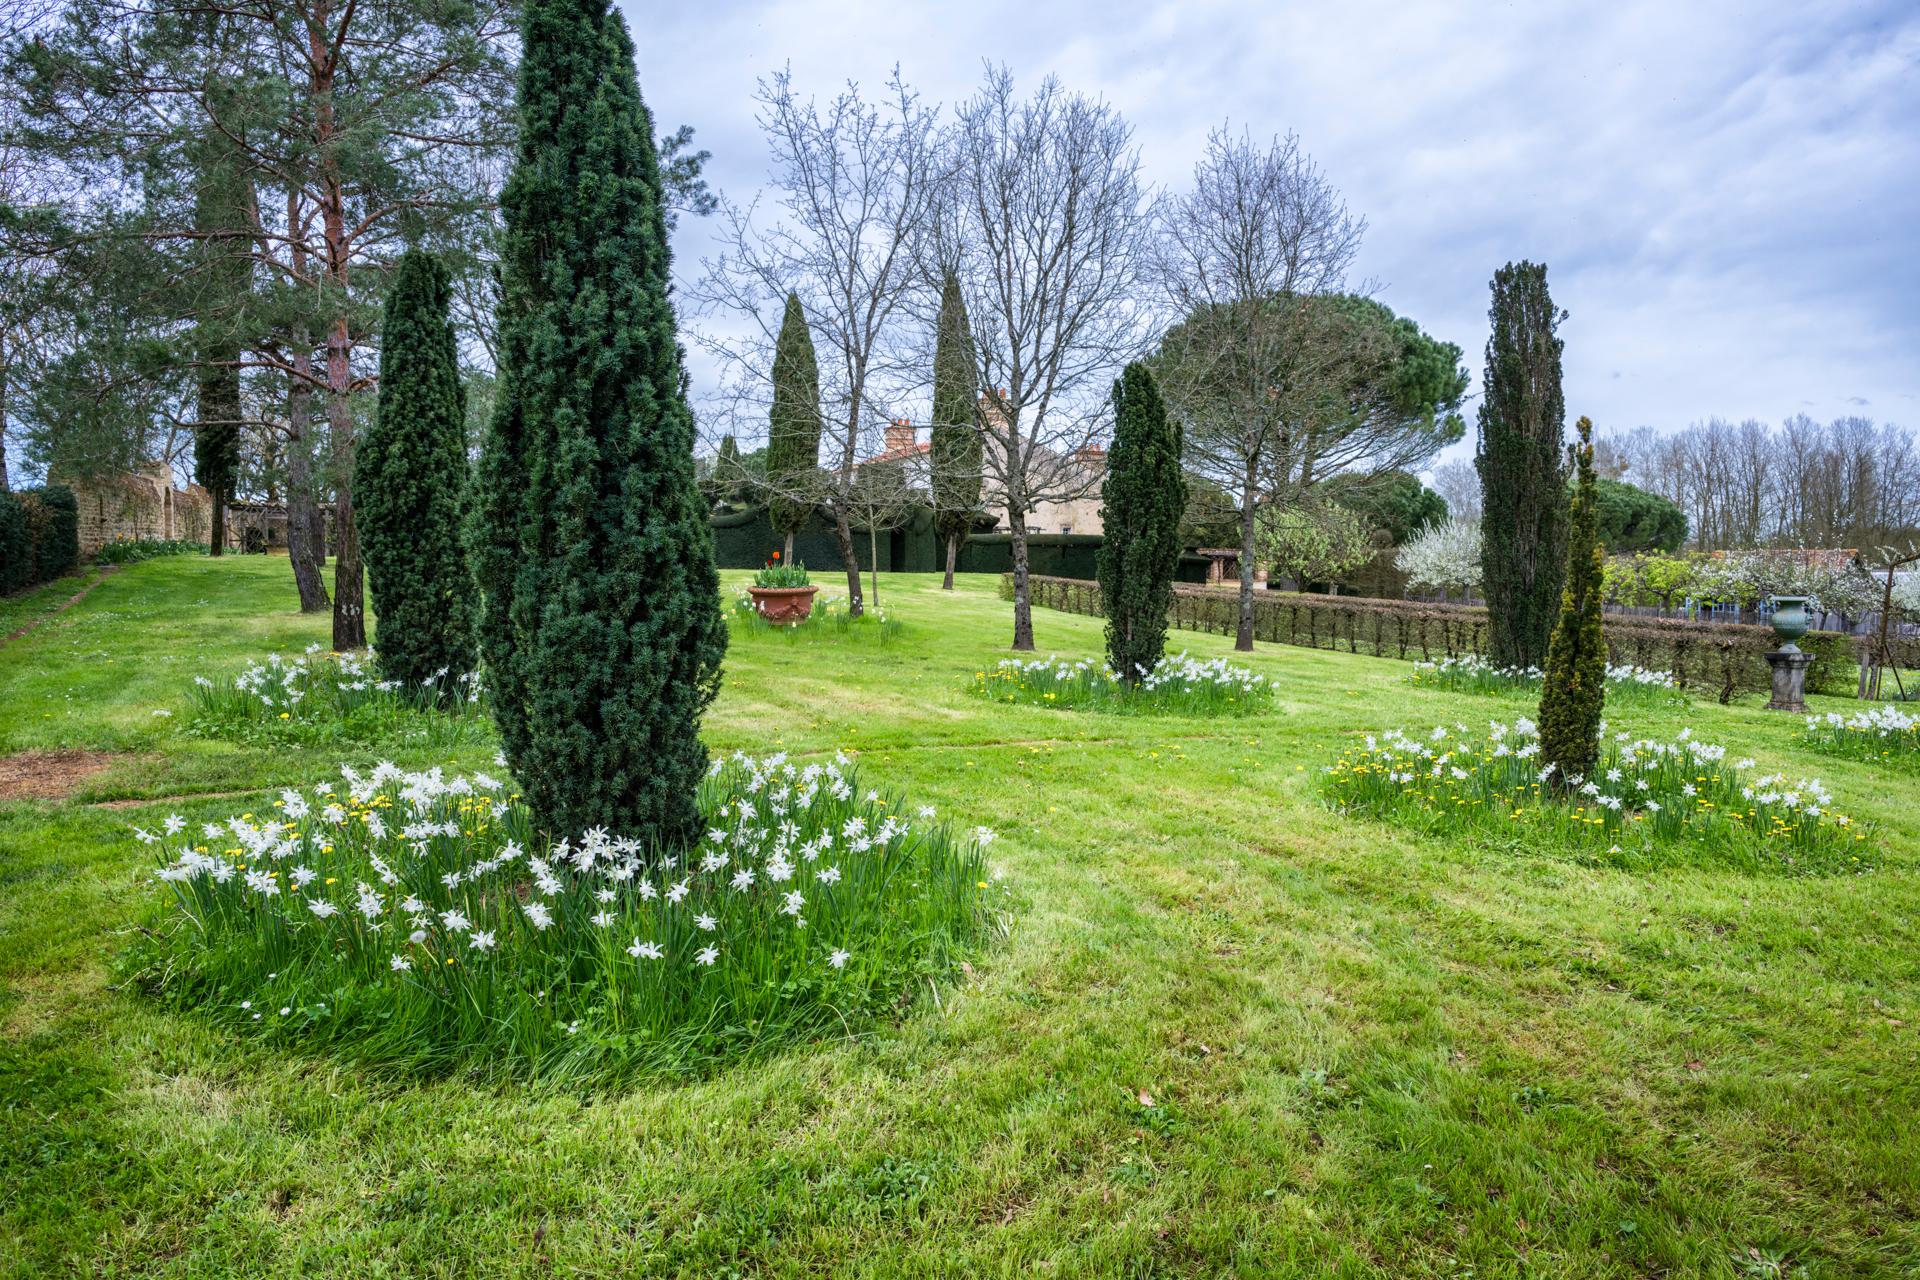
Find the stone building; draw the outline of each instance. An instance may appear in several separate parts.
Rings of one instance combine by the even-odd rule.
[[[205,542],[210,535],[212,500],[206,489],[194,484],[176,488],[171,465],[159,459],[134,472],[64,482],[75,494],[78,508],[80,553],[88,559],[110,542],[146,539]]]

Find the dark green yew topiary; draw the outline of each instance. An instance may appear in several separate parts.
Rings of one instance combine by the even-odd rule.
[[[1483,490],[1483,588],[1489,610],[1491,659],[1499,666],[1543,666],[1562,586],[1566,543],[1566,475],[1563,452],[1562,343],[1555,331],[1564,314],[1556,310],[1548,291],[1545,265],[1523,262],[1502,267],[1494,276],[1476,462]]]
[[[413,687],[436,677],[443,691],[477,665],[473,629],[473,583],[460,537],[468,475],[465,435],[465,398],[458,371],[455,333],[448,316],[449,282],[445,270],[430,253],[414,249],[403,255],[387,298],[383,325],[377,415],[356,450],[355,487],[359,529],[377,626],[375,641],[382,675]]]
[[[791,561],[794,537],[813,513],[816,504],[810,498],[818,468],[821,431],[818,366],[808,326],[797,294],[789,293],[776,345],[772,371],[773,390],[766,461],[769,524],[784,540],[783,555]]]
[[[941,304],[936,323],[932,417],[930,438],[931,486],[937,533],[944,553],[944,589],[952,589],[958,546],[971,530],[982,503],[984,446],[976,416],[978,399],[976,353],[960,284],[951,271],[944,278]]]
[[[683,365],[672,307],[664,200],[651,120],[640,96],[626,25],[602,0],[529,0],[523,11],[517,158],[504,194],[498,404],[486,434],[474,494],[474,559],[483,598],[479,635],[486,679],[507,760],[539,822],[551,832],[576,834],[593,826],[666,845],[689,843],[702,830],[694,796],[708,765],[698,723],[718,690],[726,638],[709,526],[695,475],[693,419],[683,395]]]
[[[1115,428],[1103,490],[1103,539],[1097,562],[1106,627],[1108,664],[1130,686],[1155,667],[1162,657],[1180,549],[1187,485],[1181,468],[1182,432],[1177,422],[1170,421],[1155,381],[1143,363],[1130,363],[1114,386]]]
[[[1608,653],[1603,627],[1605,550],[1597,537],[1598,519],[1590,419],[1583,417],[1578,422],[1579,443],[1572,451],[1578,479],[1571,502],[1567,571],[1559,618],[1550,641],[1539,712],[1542,763],[1553,766],[1553,781],[1564,789],[1573,779],[1590,777],[1599,758]]]

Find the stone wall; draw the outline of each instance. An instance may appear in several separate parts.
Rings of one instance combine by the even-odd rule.
[[[144,539],[205,542],[210,534],[212,501],[206,490],[192,483],[183,489],[174,486],[171,468],[164,462],[153,462],[140,471],[68,483],[78,503],[80,553],[83,559],[94,555],[109,542]]]

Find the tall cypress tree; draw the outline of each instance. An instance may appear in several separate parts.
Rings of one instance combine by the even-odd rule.
[[[662,185],[651,120],[639,94],[629,33],[604,0],[529,0],[523,10],[516,165],[505,189],[498,403],[487,432],[475,491],[474,559],[482,594],[481,649],[506,758],[541,825],[554,834],[596,827],[670,844],[686,843],[701,830],[694,795],[708,763],[698,724],[718,690],[726,639],[711,534],[695,477],[693,420],[683,395],[683,366],[672,305]]]
[[[1566,313],[1556,311],[1548,291],[1545,265],[1523,262],[1503,267],[1494,275],[1476,461],[1483,492],[1483,551],[1484,589],[1490,616],[1491,657],[1498,665],[1540,666],[1544,660],[1562,588],[1566,549],[1566,474],[1563,453],[1564,406],[1561,387],[1562,342],[1555,331]]]
[[[1598,540],[1598,515],[1590,420],[1582,416],[1577,425],[1580,443],[1572,450],[1578,480],[1572,498],[1566,581],[1558,621],[1551,638],[1539,711],[1541,756],[1554,767],[1554,781],[1564,788],[1575,778],[1590,777],[1597,763],[1604,701],[1607,653],[1603,624],[1605,550]]]
[[[1182,433],[1177,421],[1170,421],[1156,383],[1144,363],[1129,364],[1114,386],[1115,430],[1102,492],[1103,541],[1096,561],[1106,625],[1108,664],[1130,686],[1154,667],[1163,655],[1181,539],[1180,528],[1186,501],[1186,483],[1181,467]]]
[[[448,314],[450,283],[444,267],[432,254],[416,249],[404,254],[387,297],[383,323],[377,415],[356,448],[355,486],[360,506],[360,531],[377,625],[377,648],[382,674],[413,687],[444,673],[442,692],[477,664],[473,632],[473,586],[460,536],[467,479],[465,399],[457,365],[456,336]]]
[[[819,400],[819,371],[810,332],[797,294],[790,292],[776,346],[772,371],[773,393],[766,464],[769,520],[774,531],[784,537],[784,563],[792,563],[794,537],[814,512],[815,504],[808,498],[819,463],[819,446],[822,429]]]
[[[974,517],[982,505],[983,441],[975,415],[978,399],[976,353],[961,288],[953,271],[946,272],[936,326],[932,420],[930,437],[931,485],[937,532],[946,547],[944,589],[952,590],[958,546],[972,528]]]

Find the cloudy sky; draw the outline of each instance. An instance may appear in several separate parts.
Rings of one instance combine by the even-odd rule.
[[[985,58],[1007,63],[1023,86],[1054,73],[1069,87],[1108,99],[1132,121],[1150,180],[1179,190],[1209,129],[1225,121],[1260,136],[1292,130],[1369,226],[1359,265],[1388,305],[1462,348],[1477,381],[1486,333],[1487,279],[1502,262],[1528,257],[1548,263],[1554,300],[1572,314],[1564,327],[1568,414],[1590,414],[1602,429],[1674,428],[1703,418],[1859,414],[1920,427],[1920,4],[1834,2],[1387,3],[1178,0],[1174,3],[875,0],[623,4],[637,40],[642,87],[663,128],[693,124],[716,187],[744,203],[765,178],[766,150],[753,121],[754,80],[790,61],[799,86],[826,98],[850,78],[877,89],[895,61],[928,101],[949,104],[970,94]],[[713,248],[696,220],[678,233],[682,273]]]

